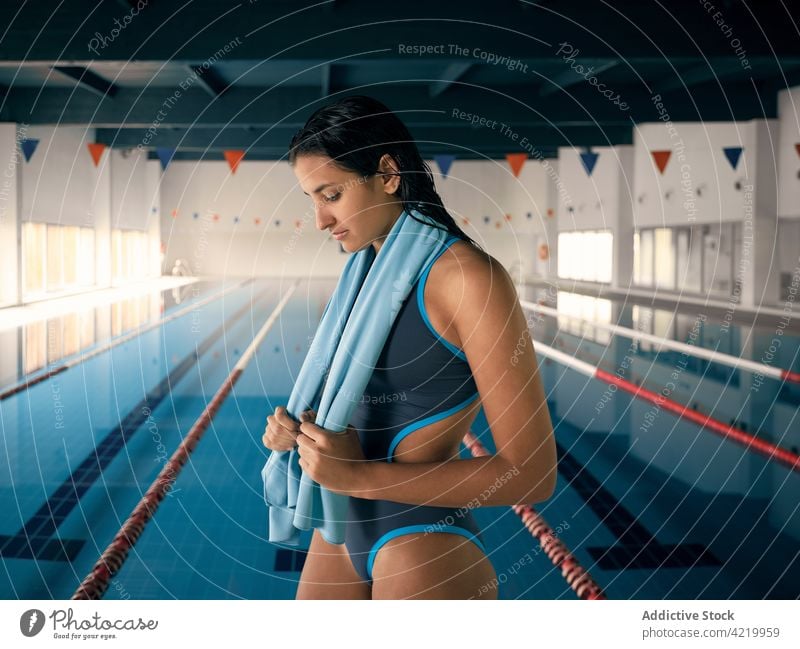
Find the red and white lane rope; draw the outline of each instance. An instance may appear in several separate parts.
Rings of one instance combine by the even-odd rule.
[[[182,316],[191,311],[218,299],[231,292],[236,290],[254,280],[248,279],[196,302],[193,302],[161,319],[144,327],[137,328],[108,342],[108,343],[76,357],[43,373],[4,390],[0,392],[0,401],[12,396],[67,370],[114,347],[131,340],[144,333]]]
[[[524,308],[558,318],[564,318],[574,321],[584,323],[590,326],[606,330],[624,337],[650,342],[662,348],[680,351],[689,355],[775,379],[796,383],[800,383],[800,372],[795,372],[751,360],[677,341],[668,340],[658,336],[615,324],[595,321],[564,313],[550,307],[524,300],[519,301]]]
[[[652,403],[673,413],[679,417],[690,421],[727,439],[743,445],[749,450],[753,450],[783,464],[792,470],[800,472],[800,455],[792,451],[765,440],[681,404],[663,395],[644,388],[632,382],[605,371],[589,363],[579,360],[536,340],[534,344],[535,351],[586,376],[612,384],[636,397]]]
[[[252,341],[212,399],[158,475],[94,566],[92,570],[81,583],[71,599],[100,599],[107,589],[111,579],[121,568],[128,555],[157,509],[226,398],[294,292],[300,280],[298,278],[288,290]]]
[[[554,566],[561,569],[561,574],[580,599],[592,600],[607,599],[601,588],[581,565],[577,559],[561,540],[557,538],[554,532],[541,515],[528,505],[515,505],[511,507],[522,521],[533,537],[537,539],[544,553],[551,561]],[[470,430],[463,439],[465,445],[475,457],[490,456],[489,452]]]

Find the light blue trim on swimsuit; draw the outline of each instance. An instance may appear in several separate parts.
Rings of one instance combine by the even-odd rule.
[[[437,533],[451,533],[460,535],[474,542],[479,549],[485,554],[487,553],[483,545],[478,537],[468,530],[464,528],[451,525],[438,526],[434,530],[432,525],[416,524],[397,528],[386,533],[377,540],[373,545],[369,554],[366,568],[368,576],[372,581],[372,570],[377,553],[382,546],[390,540],[402,535],[420,532]]]
[[[441,420],[465,408],[479,396],[479,392],[476,392],[465,400],[458,404],[444,411],[435,414],[406,426],[397,433],[392,440],[388,450],[387,462],[392,462],[395,450],[399,443],[406,437],[413,432],[423,427]]]
[[[425,269],[419,281],[417,293],[417,300],[418,308],[423,320],[428,328],[445,347],[455,355],[462,360],[467,360],[465,352],[445,339],[436,331],[431,323],[426,310],[424,302],[424,288],[431,268],[436,259],[448,249],[452,243],[458,240],[458,237],[452,237],[445,242],[445,246],[435,258],[430,263]]]

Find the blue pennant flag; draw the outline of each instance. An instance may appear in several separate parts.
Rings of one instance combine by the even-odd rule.
[[[582,162],[588,176],[591,176],[599,155],[600,154],[589,151],[582,153],[581,152],[580,157]]]
[[[741,154],[743,150],[743,147],[727,147],[722,149],[726,157],[732,168],[735,170],[738,164]]]
[[[447,154],[441,154],[433,156],[435,160],[440,170],[443,177],[447,178],[451,165],[455,158],[455,155]]]
[[[33,154],[37,147],[39,140],[37,139],[21,139],[20,144],[21,148],[26,161],[29,162]]]
[[[161,163],[162,170],[165,170],[173,157],[177,149],[165,148],[156,148],[156,152],[159,159]]]

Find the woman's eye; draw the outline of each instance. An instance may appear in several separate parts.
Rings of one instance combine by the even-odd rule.
[[[339,198],[341,194],[340,193],[336,193],[336,194],[330,196],[326,196],[324,197],[326,201],[330,202],[334,202],[339,199]]]

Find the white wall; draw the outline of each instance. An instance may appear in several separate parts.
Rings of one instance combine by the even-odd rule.
[[[311,201],[303,194],[287,162],[241,162],[236,173],[232,174],[226,162],[172,161],[160,179],[161,238],[165,248],[164,272],[169,272],[178,258],[187,261],[194,274],[214,276],[339,276],[347,256],[340,252],[338,243],[316,230]]]
[[[145,166],[144,185],[145,226],[149,232],[150,242],[148,276],[157,277],[162,274],[161,223],[159,209],[160,202],[161,174],[161,168],[159,160],[147,160]]]
[[[143,230],[149,233],[151,245],[150,264],[144,276],[158,276],[160,272],[159,246],[160,242],[160,222],[158,216],[149,211],[148,192],[158,204],[157,173],[153,173],[152,163],[135,151],[130,154],[106,149],[95,167],[87,145],[95,140],[94,128],[33,126],[3,122],[0,126],[0,158],[3,162],[3,174],[0,180],[0,307],[20,304],[21,247],[20,228],[23,221],[94,228],[95,234],[95,287],[111,286],[111,229],[117,227]],[[38,139],[39,143],[30,160],[26,162],[19,145],[21,139]]]
[[[778,212],[781,217],[800,218],[800,152],[797,147],[800,146],[800,86],[793,88],[784,90],[779,93],[778,100],[779,130],[779,147],[778,151],[779,169],[779,199]]]
[[[24,164],[22,199],[22,220],[83,227],[92,226],[94,222],[92,203],[97,192],[104,190],[104,162],[109,152],[104,153],[99,166],[95,167],[87,145],[95,140],[94,128],[77,127],[28,126],[26,138],[40,140],[31,160]]]
[[[754,189],[753,201],[766,200],[769,210],[769,195],[775,193],[776,162],[773,155],[777,122],[773,120],[753,120],[745,122],[696,122],[674,123],[672,130],[663,123],[638,124],[634,136],[635,157],[634,168],[634,224],[636,228],[649,227],[684,226],[690,224],[743,222],[746,203],[752,199],[745,194],[744,187],[759,181]],[[663,174],[656,168],[651,151],[672,151]],[[722,149],[726,147],[744,147],[735,170],[731,167]]]
[[[111,228],[146,230],[150,213],[151,203],[150,198],[144,190],[147,185],[147,175],[146,166],[148,162],[146,152],[133,149],[111,151]]]
[[[302,192],[288,162],[244,161],[233,175],[226,162],[173,161],[162,175],[160,203],[162,240],[166,249],[163,268],[168,274],[177,259],[185,259],[195,274],[219,276],[269,276],[338,277],[347,258],[334,240],[316,230],[311,202]],[[535,256],[535,237],[545,231],[544,220],[548,203],[548,179],[544,166],[536,160],[528,160],[518,179],[513,176],[506,161],[456,161],[452,164],[447,178],[442,178],[435,162],[429,162],[445,206],[461,228],[507,267],[521,262],[526,276],[532,275]]]

